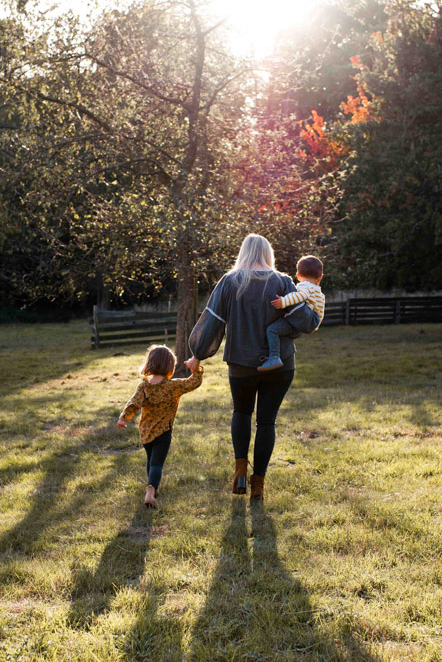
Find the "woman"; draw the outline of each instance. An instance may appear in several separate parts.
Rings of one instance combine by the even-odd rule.
[[[275,443],[275,422],[280,405],[294,377],[295,365],[293,339],[288,337],[281,337],[281,358],[284,364],[279,368],[270,372],[260,372],[256,369],[267,358],[268,350],[265,330],[268,325],[283,315],[283,311],[272,308],[271,301],[278,295],[283,296],[297,290],[290,276],[275,271],[273,250],[268,241],[260,235],[250,234],[243,242],[233,269],[223,276],[216,286],[205,309],[190,335],[189,342],[193,355],[186,364],[193,370],[198,368],[200,361],[215,354],[220,345],[227,327],[225,348],[223,357],[229,367],[229,379],[234,409],[231,426],[232,438],[235,456],[235,472],[233,484],[233,494],[246,494],[248,454],[251,436],[251,419],[257,399],[256,430],[254,452],[253,473],[251,477],[251,499],[263,499],[264,479]],[[294,338],[301,334],[294,332]]]

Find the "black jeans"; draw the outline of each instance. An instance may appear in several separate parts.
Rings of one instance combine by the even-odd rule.
[[[147,455],[147,465],[148,485],[152,485],[157,491],[161,479],[163,466],[167,456],[171,444],[172,432],[173,431],[169,430],[160,435],[151,442],[143,445]]]
[[[273,451],[275,440],[275,423],[279,408],[286,393],[294,377],[294,370],[284,370],[284,371],[260,373],[251,376],[239,377],[229,377],[234,409],[231,427],[233,445],[236,459],[247,458],[251,437],[251,418],[257,399],[256,428],[253,466],[255,475],[264,476]]]

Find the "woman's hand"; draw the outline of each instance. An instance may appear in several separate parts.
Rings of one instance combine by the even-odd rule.
[[[126,428],[127,426],[127,425],[125,421],[121,419],[119,419],[117,423],[117,427],[121,429],[122,428]]]
[[[278,295],[276,295],[277,297],[275,300],[271,301],[272,306],[277,309],[281,309],[283,307],[282,304],[282,297]]]
[[[191,358],[184,362],[187,367],[188,367],[192,374],[198,369],[200,365],[200,361],[193,356]]]

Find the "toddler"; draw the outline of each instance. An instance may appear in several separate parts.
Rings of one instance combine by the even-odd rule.
[[[172,428],[181,395],[199,387],[202,382],[203,368],[199,366],[190,377],[181,379],[171,379],[175,369],[176,357],[167,346],[152,346],[148,351],[145,364],[141,371],[143,379],[130,399],[125,406],[117,423],[117,428],[125,428],[127,422],[131,420],[140,408],[142,412],[139,424],[140,440],[146,451],[148,483],[146,490],[144,502],[146,506],[156,508],[158,504],[156,498],[164,464],[170,447],[172,435]]]
[[[311,333],[312,315],[314,324],[313,331],[317,330],[324,316],[325,298],[320,287],[323,274],[323,265],[320,259],[314,256],[309,255],[301,257],[297,264],[297,278],[299,282],[296,292],[291,292],[283,297],[278,296],[271,303],[276,309],[283,309],[289,306],[296,306],[282,318],[278,319],[267,327],[266,331],[269,348],[269,359],[256,369],[259,371],[267,371],[275,369],[283,365],[280,355],[280,336],[287,336],[294,337],[301,332]]]

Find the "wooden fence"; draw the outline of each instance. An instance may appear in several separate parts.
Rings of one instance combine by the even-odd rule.
[[[176,312],[156,313],[116,311],[103,311],[94,306],[92,323],[93,327],[93,335],[91,336],[92,348],[97,349],[104,346],[143,343],[165,343],[171,337],[175,337],[176,329]]]
[[[442,296],[410,297],[360,298],[353,298],[342,302],[326,304],[323,324],[328,326],[335,325],[389,324],[431,322],[442,322]]]
[[[409,323],[442,322],[442,296],[415,297],[378,298],[355,298],[335,303],[326,303],[324,319],[322,325],[329,326],[340,325],[387,324]],[[176,313],[155,313],[100,311],[94,305],[93,318],[93,335],[91,336],[92,348],[96,348],[114,345],[157,342],[163,343],[176,335]]]

